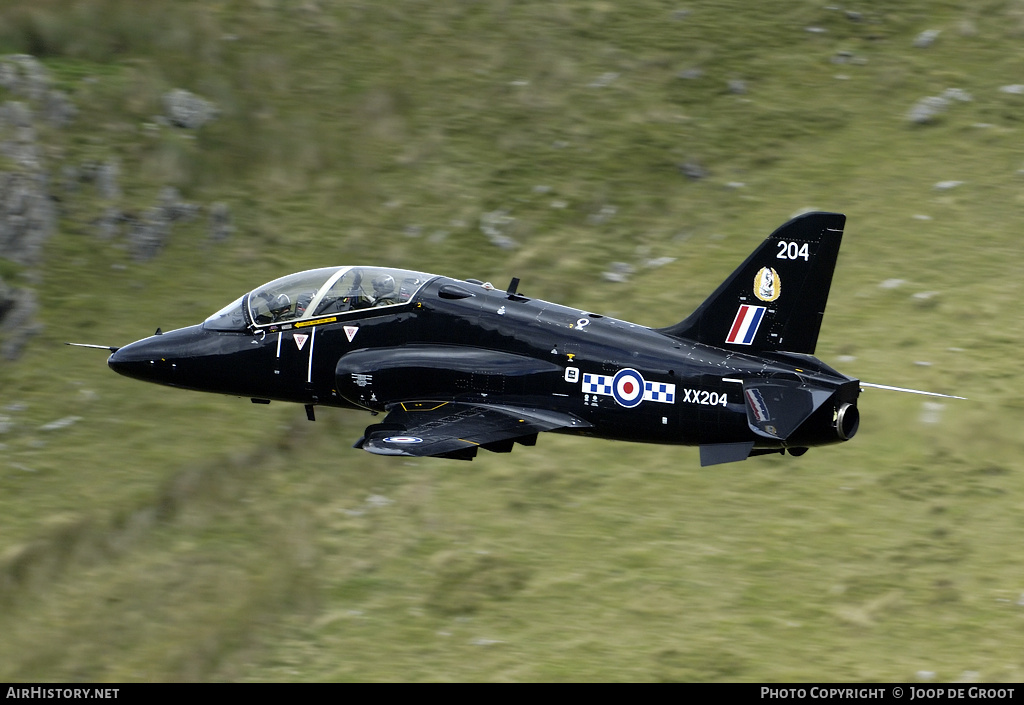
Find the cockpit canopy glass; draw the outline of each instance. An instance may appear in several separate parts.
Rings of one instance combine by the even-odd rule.
[[[210,330],[231,331],[240,331],[245,330],[247,324],[244,313],[243,306],[244,295],[212,315],[204,322],[203,327]]]
[[[262,286],[211,316],[204,324],[206,328],[217,330],[241,330],[246,327],[245,314],[258,326],[274,324],[371,308],[401,305],[409,302],[430,276],[421,272],[381,267],[333,267],[305,271],[283,277]]]
[[[310,304],[318,292],[342,268],[324,268],[301,272],[283,277],[266,284],[249,293],[248,304],[252,320],[258,325],[281,322],[305,317]]]

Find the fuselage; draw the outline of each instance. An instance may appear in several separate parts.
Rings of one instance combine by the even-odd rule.
[[[413,295],[382,307],[349,308],[315,315],[311,310],[284,320],[258,320],[248,305],[236,324],[219,319],[143,339],[115,351],[108,364],[120,374],[171,386],[265,400],[384,411],[403,401],[497,403],[565,412],[582,420],[581,427],[562,431],[613,439],[688,445],[753,441],[758,448],[804,447],[842,441],[856,431],[854,417],[837,430],[836,408],[856,401],[859,384],[810,356],[779,353],[754,355],[689,341],[641,325],[500,290],[480,283],[424,274]],[[755,399],[745,396],[744,383],[751,380],[827,390],[836,403],[824,405],[784,443],[751,428],[750,415],[758,413]]]

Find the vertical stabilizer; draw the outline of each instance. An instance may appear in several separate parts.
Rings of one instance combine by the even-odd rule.
[[[846,217],[837,213],[813,212],[798,216],[777,229],[685,320],[659,332],[713,346],[747,352],[781,350],[812,355],[815,349],[835,267]]]

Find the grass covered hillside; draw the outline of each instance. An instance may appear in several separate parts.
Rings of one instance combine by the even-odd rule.
[[[11,0],[0,5],[0,635],[0,681],[324,681],[351,680],[1021,681],[1024,677],[1024,471],[1020,225],[1024,211],[1024,1],[692,2],[233,0]],[[817,353],[827,363],[867,381],[968,396],[958,403],[868,389],[861,397],[862,431],[845,445],[703,469],[695,449],[620,444],[550,435],[509,455],[481,454],[475,462],[383,459],[350,448],[372,417],[324,408],[310,425],[300,409],[134,383],[107,371],[102,351],[65,348],[64,341],[116,345],[199,321],[259,284],[294,271],[333,264],[381,264],[504,283],[518,275],[526,294],[658,327],[680,321],[772,230],[794,214],[812,208],[847,213],[847,230]]]

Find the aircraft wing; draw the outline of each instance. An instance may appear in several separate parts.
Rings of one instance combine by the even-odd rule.
[[[510,452],[516,442],[525,445],[535,445],[537,432],[566,428],[577,429],[589,428],[591,424],[568,413],[498,404],[459,402],[413,401],[391,405],[382,423],[369,426],[354,446],[379,455],[430,456],[471,460],[481,447],[494,452]]]

